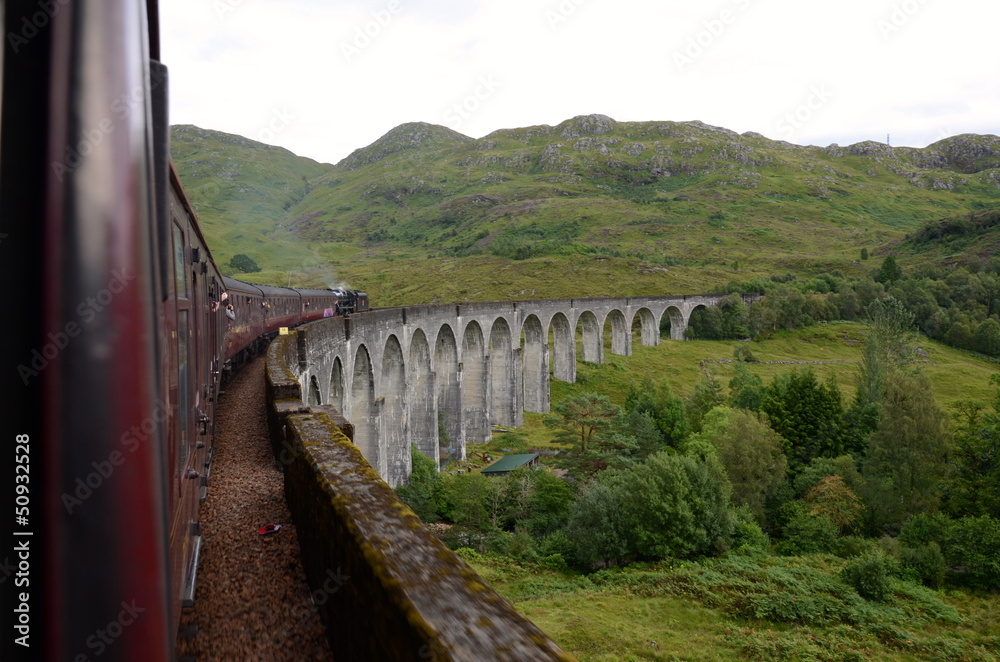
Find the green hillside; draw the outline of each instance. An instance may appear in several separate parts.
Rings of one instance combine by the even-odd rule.
[[[263,144],[238,136],[187,125],[171,127],[171,155],[186,192],[194,207],[214,257],[225,273],[229,274],[228,263],[233,254],[246,253],[260,264],[283,269],[299,269],[321,263],[313,251],[283,226],[288,209],[308,195],[312,181],[332,167],[293,154],[287,150]]]
[[[850,276],[869,270],[858,258],[862,247],[878,257],[932,220],[1000,208],[1000,137],[988,135],[958,135],[919,150],[869,142],[848,146],[804,147],[694,122],[618,122],[601,115],[575,117],[558,125],[501,130],[476,140],[437,125],[405,123],[331,167],[253,141],[188,126],[173,127],[173,153],[181,178],[197,208],[213,251],[224,264],[233,253],[246,253],[265,269],[254,280],[283,280],[318,286],[335,277],[372,293],[381,305],[434,301],[701,291],[722,283],[776,273],[840,270]],[[900,260],[924,261],[925,255],[902,250]],[[459,274],[458,278],[438,279],[440,273]]]

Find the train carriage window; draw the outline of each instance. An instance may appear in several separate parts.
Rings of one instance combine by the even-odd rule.
[[[189,393],[188,361],[189,357],[188,340],[188,310],[178,310],[177,342],[178,360],[178,419],[177,430],[178,466],[182,476],[185,468],[188,456],[188,427]]]
[[[184,254],[185,252],[184,235],[180,228],[174,223],[173,230],[174,260],[176,287],[176,296],[183,298],[187,298],[186,274]]]

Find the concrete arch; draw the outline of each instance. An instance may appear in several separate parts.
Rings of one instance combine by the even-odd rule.
[[[657,345],[657,322],[663,320],[665,334],[682,341],[693,309],[718,305],[724,295],[695,295],[456,303],[380,309],[359,315],[318,320],[296,330],[297,342],[282,347],[290,371],[299,381],[304,403],[330,403],[354,426],[356,440],[381,476],[396,483],[411,443],[439,462],[445,455],[440,448],[452,446],[452,457],[463,457],[465,439],[487,439],[493,424],[522,425],[524,410],[543,413],[550,410],[550,366],[557,380],[575,381],[577,356],[594,363],[603,362],[608,351],[627,356],[635,344]],[[760,297],[743,295],[748,304]]]
[[[378,434],[378,413],[375,398],[375,385],[371,359],[366,345],[360,345],[356,352],[353,367],[350,392],[350,411],[348,415],[355,428],[354,441],[370,464],[384,477],[385,471],[384,454],[380,452]]]
[[[343,366],[340,357],[334,358],[330,381],[330,404],[339,412],[343,415],[345,402],[344,401],[345,392]]]
[[[380,385],[381,403],[379,410],[379,445],[386,456],[387,472],[384,476],[387,482],[393,487],[405,481],[409,475],[411,462],[407,437],[406,412],[405,408],[406,394],[405,363],[400,343],[396,335],[390,335],[386,341],[382,354],[381,379]]]
[[[611,339],[611,351],[613,354],[626,356],[631,355],[631,334],[624,315],[619,309],[611,309],[605,319],[605,330],[610,323]]]
[[[553,339],[553,374],[555,378],[565,382],[575,382],[576,362],[575,342],[569,320],[563,312],[556,312],[553,316],[550,323]]]
[[[309,380],[308,399],[307,405],[318,405],[322,404],[322,398],[318,378],[314,375],[312,375]]]
[[[478,443],[482,443],[490,439],[490,429],[488,411],[488,376],[484,337],[480,325],[474,320],[467,324],[463,337],[461,380],[463,424],[462,442],[472,441]]]
[[[683,340],[686,327],[685,317],[681,310],[676,306],[668,306],[663,314],[670,320],[670,340]]]
[[[656,317],[649,308],[643,307],[637,311],[633,317],[632,326],[634,328],[637,320],[641,326],[641,343],[645,346],[657,346],[659,343],[659,327]]]
[[[434,376],[431,369],[431,356],[429,343],[423,330],[417,328],[410,340],[408,368],[408,400],[410,440],[421,453],[439,463],[438,420],[434,384]]]
[[[513,352],[511,328],[503,317],[495,319],[490,332],[489,349],[490,418],[493,423],[508,427],[517,427],[523,424],[523,416],[517,395],[521,382],[521,373],[518,359],[520,355]]]
[[[525,318],[522,328],[524,343],[522,350],[523,360],[523,399],[525,411],[544,413],[549,412],[549,379],[547,341],[547,336],[539,319],[536,315],[532,314]]]
[[[692,320],[699,311],[703,312],[708,310],[708,306],[704,304],[700,303],[692,306],[689,310],[684,320],[684,329],[682,339],[689,339],[688,331],[691,329],[691,324]]]
[[[444,323],[439,330],[435,342],[434,363],[439,426],[446,434],[450,445],[446,452],[451,458],[462,459],[465,455],[465,449],[462,437],[462,399],[459,375],[459,364],[456,338],[450,325]],[[441,455],[445,456],[445,449],[441,448]],[[439,439],[439,443],[444,443],[445,439]]]
[[[603,363],[603,347],[601,327],[597,317],[593,312],[586,310],[581,313],[579,317],[577,327],[582,339],[582,359],[587,362],[598,363]]]

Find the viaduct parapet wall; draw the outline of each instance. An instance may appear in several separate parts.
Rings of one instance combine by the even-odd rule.
[[[583,361],[604,363],[605,337],[609,336],[611,354],[631,355],[634,327],[643,345],[659,345],[661,319],[670,318],[670,339],[682,340],[691,315],[699,307],[716,306],[725,295],[674,296],[515,301],[430,305],[379,309],[346,317],[329,318],[305,325],[297,331],[297,360],[288,361],[288,369],[300,385],[307,405],[329,405],[353,425],[354,441],[373,468],[393,487],[406,481],[411,469],[410,444],[437,462],[446,457],[465,458],[466,442],[480,443],[490,440],[492,425],[514,427],[522,424],[524,411],[544,413],[550,411],[549,375],[566,382],[575,382],[578,341]],[[756,295],[743,295],[748,304]]]
[[[294,371],[302,330],[272,342],[267,357],[267,382],[269,427],[276,458],[285,473],[285,496],[297,528],[304,566],[314,602],[327,629],[330,642],[338,660],[404,662],[409,660],[508,662],[528,660],[552,662],[573,660],[479,577],[476,572],[432,534],[374,470],[348,436],[351,430],[328,405],[306,405]]]

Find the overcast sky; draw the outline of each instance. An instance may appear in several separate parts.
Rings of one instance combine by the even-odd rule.
[[[443,125],[477,138],[498,129],[557,123],[576,115],[601,113],[620,121],[693,120],[801,144],[849,144],[869,139],[920,147],[958,133],[1000,133],[1000,51],[997,47],[998,0],[712,0],[700,2],[673,0],[168,0],[161,2],[162,58],[170,70],[171,122],[235,133],[333,164],[403,122],[420,121]]]

